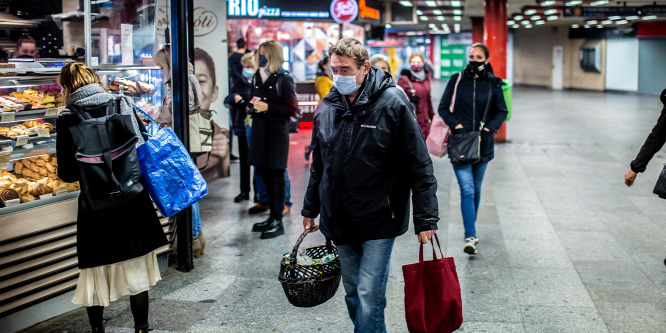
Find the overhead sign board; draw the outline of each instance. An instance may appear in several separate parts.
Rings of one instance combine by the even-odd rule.
[[[619,7],[602,6],[598,7],[564,7],[563,16],[574,17],[599,17],[622,16],[644,16],[649,15],[666,16],[666,6],[655,6],[633,7]]]
[[[368,22],[380,21],[380,10],[370,7],[365,3],[377,0],[355,0],[307,1],[303,2],[284,0],[227,0],[227,4],[228,8],[227,13],[227,18],[260,18],[285,19],[301,19],[334,20],[340,23],[348,23],[357,20]]]

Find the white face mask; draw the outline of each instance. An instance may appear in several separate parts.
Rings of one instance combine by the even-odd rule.
[[[333,74],[334,85],[339,92],[343,95],[349,95],[353,93],[358,90],[361,85],[356,83],[356,77],[361,70],[360,68],[356,75],[348,76],[339,75]]]

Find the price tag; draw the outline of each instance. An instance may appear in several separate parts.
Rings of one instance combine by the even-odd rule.
[[[46,110],[45,115],[47,117],[53,116],[57,116],[60,112],[60,108],[50,108]]]
[[[24,145],[28,143],[29,136],[27,135],[20,135],[16,137],[16,146],[20,146]]]
[[[10,164],[10,152],[0,152],[0,169],[8,169]]]
[[[38,137],[50,137],[51,135],[49,130],[45,128],[37,128],[36,130]]]
[[[10,199],[12,200],[8,200],[4,201],[4,203],[5,207],[9,207],[19,205],[20,203],[20,199]]]
[[[2,112],[2,114],[0,120],[2,122],[7,122],[14,121],[15,119],[16,112]]]
[[[40,194],[39,198],[42,199],[48,198],[53,196],[53,194],[52,193],[49,193],[41,195]]]
[[[63,194],[68,193],[67,189],[59,189],[61,190],[56,190],[55,193],[56,196],[59,195]]]

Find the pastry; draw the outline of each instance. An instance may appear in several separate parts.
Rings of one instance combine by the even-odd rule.
[[[9,105],[4,105],[2,109],[3,112],[11,112],[15,111],[15,108],[13,106]]]
[[[14,190],[20,195],[26,194],[28,190],[28,183],[26,182],[14,182],[9,188]]]
[[[19,199],[20,198],[19,194],[15,191],[11,189],[1,189],[0,192],[0,203],[2,203],[2,207],[6,205],[3,203],[9,200]]]
[[[26,193],[22,195],[21,194],[20,199],[21,203],[30,202],[35,200],[35,197],[27,193]]]
[[[53,159],[54,160],[55,160],[54,155],[42,155],[36,158],[42,159],[47,162]]]
[[[49,129],[47,130],[51,131],[55,128],[54,127],[51,123],[47,122],[43,122],[45,123],[42,123],[39,127],[46,129]]]
[[[73,192],[78,190],[75,184],[73,183],[66,183],[67,192]]]
[[[50,173],[55,173],[57,170],[56,166],[52,163],[48,162],[49,163],[45,163],[45,167],[48,171]]]
[[[27,121],[26,121],[22,124],[25,125],[27,127],[35,127],[40,125],[40,124],[39,120],[29,120]]]
[[[22,162],[20,161],[16,161],[14,164],[14,172],[16,172],[18,174],[22,174],[22,171],[24,166]]]
[[[52,193],[55,194],[59,191],[62,190],[68,190],[67,184],[63,183],[62,183],[55,187],[52,187],[53,189]]]
[[[22,125],[16,125],[11,127],[10,129],[13,130],[26,130],[27,128],[26,126],[21,124]]]
[[[39,172],[42,168],[41,168],[36,164],[34,163],[30,165],[30,170],[31,170],[35,172]]]
[[[13,185],[13,181],[7,180],[1,180],[0,183],[0,188],[3,189],[9,188]]]
[[[49,173],[47,169],[43,168],[41,169],[40,169],[38,173],[42,176],[45,177],[47,177]]]
[[[45,160],[41,159],[38,159],[33,162],[38,166],[43,167],[45,166],[47,162]]]

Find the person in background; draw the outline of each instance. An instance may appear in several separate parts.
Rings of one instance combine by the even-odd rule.
[[[13,58],[39,58],[36,49],[36,41],[25,32],[24,32],[17,42],[16,47],[16,51]]]
[[[326,56],[318,62],[318,71],[316,74],[315,85],[315,89],[320,98],[318,99],[320,103],[329,92],[334,85],[330,69],[329,62],[330,57]],[[306,145],[304,154],[306,162],[309,159],[312,149],[311,145]]]
[[[281,66],[284,61],[281,46],[277,41],[266,41],[260,45],[256,53],[259,68],[253,77],[251,98],[247,111],[252,115],[252,134],[250,139],[249,156],[250,164],[257,166],[260,171],[267,189],[269,199],[270,215],[266,221],[253,224],[253,231],[262,232],[261,239],[273,238],[284,234],[282,220],[286,193],[285,172],[287,166],[289,147],[289,118],[298,113],[298,104],[293,80]]]
[[[491,68],[489,64],[489,50],[485,44],[474,44],[470,49],[468,58],[470,62],[463,71],[452,75],[443,94],[438,109],[439,114],[455,135],[473,131],[478,131],[482,124],[480,150],[481,160],[475,164],[459,165],[453,166],[460,190],[461,198],[461,208],[465,233],[465,241],[464,252],[470,254],[476,254],[478,240],[475,225],[477,220],[481,194],[481,189],[486,169],[489,163],[494,157],[494,140],[493,133],[497,131],[506,119],[508,112],[502,89],[502,81],[491,73]],[[461,74],[462,76],[458,85],[455,102],[452,99],[456,83]],[[481,119],[484,114],[489,101],[489,109],[485,119]]]
[[[147,105],[142,109],[152,118],[162,126],[171,127],[173,114],[171,78],[171,51],[169,46],[165,46],[156,53],[155,58],[155,65],[160,67],[164,81],[167,87],[167,93],[165,95],[161,106]],[[192,213],[193,239],[192,248],[194,253],[197,258],[203,255],[206,243],[203,237],[199,203],[192,204]],[[196,110],[195,95],[196,92],[198,100],[202,100],[201,88],[197,79],[194,75],[192,68],[188,68],[188,73],[189,89],[188,100],[189,110]]]
[[[410,69],[406,69],[401,72],[401,76],[398,80],[398,84],[406,93],[411,102],[416,106],[415,114],[420,127],[425,138],[429,135],[431,121],[434,116],[434,112],[432,104],[430,79],[423,69],[425,59],[423,55],[419,53],[413,53],[409,59]]]
[[[427,243],[436,232],[438,220],[437,186],[432,163],[424,140],[407,99],[397,88],[390,74],[370,64],[367,50],[360,42],[352,38],[343,38],[329,48],[335,86],[319,105],[315,113],[313,125],[313,150],[309,181],[302,210],[304,229],[316,231],[315,218],[319,216],[322,233],[337,245],[348,312],[354,326],[354,332],[386,332],[384,312],[387,301],[385,295],[393,246],[397,237],[407,232],[411,216],[419,243]],[[414,212],[410,217],[410,193],[412,198]],[[353,135],[345,135],[348,129],[353,129]]]
[[[243,81],[237,81],[232,88],[229,96],[225,97],[225,105],[234,110],[233,129],[234,135],[238,136],[238,143],[240,159],[239,163],[240,175],[240,194],[234,198],[234,202],[239,203],[245,200],[249,200],[250,186],[250,166],[248,162],[248,144],[245,125],[245,121],[247,114],[246,110],[247,104],[252,99],[251,92],[252,88],[251,81],[257,67],[254,61],[254,53],[251,52],[244,55],[241,59]]]
[[[664,106],[656,123],[651,132],[640,149],[635,159],[630,164],[630,169],[624,176],[626,186],[631,187],[636,179],[638,173],[641,173],[645,171],[648,164],[655,154],[660,151],[663,146],[666,142],[666,89],[661,92],[660,99]],[[666,266],[666,259],[664,259],[664,263]]]
[[[370,57],[370,64],[376,66],[391,75],[392,71],[392,69],[389,63],[389,59],[385,56],[380,54],[377,54]],[[407,96],[404,90],[398,84],[396,87],[403,92]]]
[[[93,332],[104,332],[103,319],[104,307],[123,296],[130,295],[130,305],[135,325],[135,332],[148,332],[149,299],[147,291],[161,279],[155,250],[167,244],[167,239],[147,191],[144,189],[138,196],[126,202],[110,208],[93,209],[86,195],[79,195],[77,221],[77,243],[78,265],[80,272],[72,303],[86,306],[88,317]],[[63,67],[58,78],[66,104],[93,109],[90,114],[94,117],[103,117],[106,113],[106,104],[112,99],[121,98],[120,113],[135,115],[132,120],[135,130],[141,133],[145,132],[145,128],[136,116],[132,107],[133,101],[128,97],[116,97],[106,92],[97,74],[83,63],[73,62]],[[57,174],[65,182],[81,181],[81,187],[86,186],[85,175],[79,171],[72,135],[68,129],[79,124],[81,118],[67,109],[57,119]],[[141,137],[138,144],[142,144],[146,138]]]
[[[242,74],[243,66],[241,62],[242,57],[246,54],[246,44],[245,40],[241,38],[236,43],[237,50],[229,56],[228,62],[230,83],[230,88],[233,88],[239,81],[242,85],[245,79]],[[235,121],[237,108],[232,108],[229,113],[230,117],[230,129],[235,132]],[[234,161],[240,159],[232,153],[233,141],[233,136],[230,134],[229,141],[230,160]],[[244,131],[244,126],[239,130]]]

